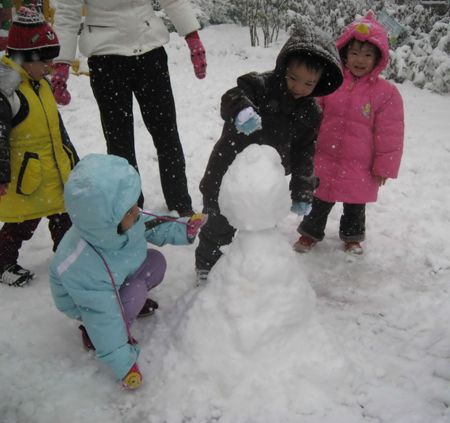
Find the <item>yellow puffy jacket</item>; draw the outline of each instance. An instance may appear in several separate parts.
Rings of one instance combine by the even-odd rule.
[[[10,178],[9,187],[5,196],[1,197],[0,208],[0,221],[7,222],[18,222],[47,216],[65,211],[63,192],[63,188],[69,174],[75,163],[77,156],[71,144],[67,146],[63,144],[60,118],[57,107],[50,85],[45,78],[38,82],[32,79],[24,69],[4,56],[1,61],[22,77],[22,81],[15,91],[20,100],[20,122],[16,125],[13,117],[9,134],[10,166]]]

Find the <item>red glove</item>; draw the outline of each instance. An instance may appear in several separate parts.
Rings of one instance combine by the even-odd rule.
[[[125,389],[134,389],[138,387],[141,383],[143,379],[142,375],[136,362],[132,367],[127,374],[122,380],[122,388]]]
[[[191,52],[191,60],[193,64],[195,74],[198,79],[203,79],[206,75],[206,68],[207,66],[205,50],[203,45],[200,39],[197,31],[195,31],[185,36],[185,38]]]
[[[206,214],[205,214],[198,213],[193,215],[187,224],[187,235],[188,239],[192,240],[197,234],[200,228],[206,223],[208,219],[208,215]]]
[[[54,65],[54,69],[51,80],[51,84],[52,88],[57,104],[61,105],[65,105],[69,104],[71,100],[71,96],[67,88],[67,81],[69,77],[69,71],[70,65],[63,63],[58,63]]]

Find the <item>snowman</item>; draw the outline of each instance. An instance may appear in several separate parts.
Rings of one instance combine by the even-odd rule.
[[[251,145],[238,155],[224,176],[219,197],[220,210],[237,230],[233,243],[222,249],[223,254],[210,273],[207,284],[179,301],[176,323],[172,333],[177,352],[185,358],[189,357],[190,367],[181,372],[184,380],[190,379],[187,373],[195,372],[195,389],[202,392],[202,399],[207,394],[217,407],[251,414],[252,421],[275,421],[282,416],[296,421],[299,414],[325,413],[332,397],[336,401],[336,391],[345,392],[344,383],[351,373],[347,362],[336,350],[335,346],[319,322],[315,312],[315,295],[300,264],[298,257],[285,237],[276,226],[289,213],[291,203],[288,185],[280,158],[276,150],[268,146]]]
[[[283,166],[276,150],[268,146],[251,145],[240,154],[224,176],[219,196],[219,205],[222,213],[238,231],[235,238],[228,248],[224,248],[224,255],[214,268],[210,276],[210,282],[220,288],[220,297],[229,299],[227,307],[231,316],[235,319],[240,348],[249,352],[266,340],[275,338],[280,329],[304,323],[310,319],[315,303],[315,294],[307,280],[288,241],[276,226],[290,212],[291,200]]]

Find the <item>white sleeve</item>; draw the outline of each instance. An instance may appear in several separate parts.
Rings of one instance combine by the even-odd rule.
[[[192,6],[188,0],[159,0],[160,5],[164,9],[173,25],[174,25],[177,31],[180,36],[184,36],[199,29],[200,25],[197,19],[194,11]]]
[[[54,18],[54,24],[53,28],[57,35],[61,47],[59,56],[53,61],[56,63],[65,63],[72,64],[76,55],[78,39],[78,35],[82,21],[84,0],[56,0],[57,7]]]

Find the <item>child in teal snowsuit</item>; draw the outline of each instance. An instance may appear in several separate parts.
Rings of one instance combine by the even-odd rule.
[[[171,218],[142,212],[136,207],[141,190],[141,182],[138,173],[125,159],[112,155],[90,154],[78,163],[70,175],[64,191],[66,208],[74,224],[64,237],[50,265],[50,282],[52,294],[57,308],[71,318],[82,320],[86,333],[83,339],[86,347],[95,349],[97,358],[112,368],[118,378],[124,380],[125,387],[137,387],[142,377],[136,363],[140,350],[139,346],[129,335],[129,326],[139,314],[148,314],[147,291],[162,282],[166,267],[164,256],[157,250],[147,248],[147,242],[160,246],[167,244],[181,245],[192,243],[205,216],[197,215],[191,218]]]

